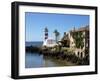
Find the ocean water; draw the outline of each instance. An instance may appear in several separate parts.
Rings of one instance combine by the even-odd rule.
[[[33,68],[46,67],[50,67],[63,66],[69,66],[74,65],[68,62],[63,61],[47,56],[46,57],[42,54],[36,53],[26,52],[25,55],[25,68]],[[26,42],[26,44],[25,42],[26,46],[34,46],[38,47],[42,46],[43,42]]]
[[[37,42],[35,41],[33,42],[25,42],[25,46],[33,46],[40,47],[44,44],[43,43],[42,41]]]
[[[73,63],[65,61],[60,60],[47,56],[41,55],[43,54],[35,53],[30,53],[26,52],[25,59],[25,68],[34,68],[47,67],[52,67],[65,66],[75,66]]]

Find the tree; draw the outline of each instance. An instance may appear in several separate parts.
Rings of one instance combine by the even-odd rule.
[[[58,42],[60,33],[55,29],[54,31],[55,35],[55,39],[57,43]]]
[[[84,37],[82,32],[78,31],[80,32],[71,32],[73,33],[73,37],[75,41],[75,44],[77,48],[83,48],[84,46],[84,42],[83,41]]]

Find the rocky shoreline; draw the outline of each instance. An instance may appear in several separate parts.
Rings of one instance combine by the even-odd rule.
[[[84,57],[86,58],[81,58],[81,59],[70,52],[69,54],[69,52],[61,51],[61,50],[59,51],[55,50],[57,51],[52,51],[47,48],[44,49],[41,47],[27,46],[25,50],[27,51],[25,52],[30,52],[35,53],[33,52],[37,53],[45,55],[43,56],[48,56],[53,57],[57,59],[59,59],[69,61],[77,65],[89,65],[89,59],[88,58],[89,56]]]

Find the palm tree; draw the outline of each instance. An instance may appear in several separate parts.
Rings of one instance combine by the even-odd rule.
[[[54,30],[55,35],[55,39],[57,43],[58,42],[60,33],[57,31],[57,29]]]

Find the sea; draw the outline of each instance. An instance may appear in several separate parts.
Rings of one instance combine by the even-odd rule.
[[[35,41],[33,42],[25,42],[25,46],[32,46],[41,47],[43,45],[43,41]]]
[[[43,54],[36,53],[32,52],[34,53],[30,52],[26,52],[25,57],[25,68],[35,68],[46,67],[50,67],[63,66],[67,66],[74,65],[68,62],[62,61],[48,56],[44,56]],[[37,42],[27,42],[25,43],[27,47],[28,46],[35,46],[39,47],[42,46],[43,42],[41,41]]]

